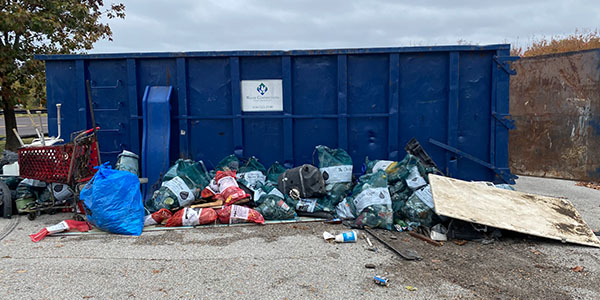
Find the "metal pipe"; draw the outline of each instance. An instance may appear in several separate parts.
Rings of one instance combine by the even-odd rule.
[[[57,105],[56,103],[57,113],[57,124],[58,134],[56,138],[57,140],[60,139],[61,135],[61,105],[59,102]]]
[[[19,142],[22,148],[23,147],[25,146],[25,145],[19,134],[20,133],[18,133],[16,128],[14,128],[12,129]]]
[[[41,141],[43,146],[45,146],[44,130],[43,129],[41,113],[40,111],[37,111],[37,113],[40,123],[39,125],[41,133]]]

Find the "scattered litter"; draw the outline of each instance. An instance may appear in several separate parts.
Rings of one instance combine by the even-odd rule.
[[[370,247],[373,247],[373,245],[369,238],[367,237],[365,237],[367,242]]]
[[[335,219],[331,219],[324,221],[324,223],[331,224],[342,224],[342,219],[338,218],[333,218]]]
[[[367,250],[377,253],[378,252],[378,248],[374,247],[369,247],[371,248],[367,248]]]
[[[87,222],[84,221],[66,220],[55,225],[48,227],[44,228],[35,234],[31,234],[30,237],[33,242],[38,242],[45,238],[46,236],[61,232],[67,231],[75,229],[81,232],[85,232],[92,229],[91,225]]]
[[[468,242],[465,240],[454,240],[454,243],[459,246],[462,246],[466,244]]]
[[[328,232],[323,232],[323,238],[328,241],[330,240],[334,240],[335,238],[336,237],[332,234]]]
[[[405,286],[405,289],[409,291],[417,291],[417,288],[412,286]]]
[[[395,240],[397,239],[397,237],[393,235],[392,236],[391,234],[390,239]]]
[[[344,232],[335,236],[335,242],[342,243],[352,243],[356,242],[357,238],[357,232],[353,230],[351,231]]]
[[[380,276],[374,276],[373,280],[375,284],[377,284],[381,286],[387,286],[389,285],[389,281],[386,277]]]
[[[433,240],[428,237],[421,234],[417,233],[413,231],[409,231],[409,235],[410,235],[415,238],[422,240],[432,245],[437,246],[442,246],[442,243]]]
[[[575,272],[581,272],[585,269],[584,268],[583,266],[576,266],[571,269],[571,270]]]
[[[432,240],[439,241],[447,241],[448,239],[446,233],[447,233],[447,229],[441,224],[436,224],[431,228],[430,233],[430,237]]]
[[[365,264],[365,268],[371,269],[375,269],[376,267],[376,265],[374,264],[367,263],[369,264]]]

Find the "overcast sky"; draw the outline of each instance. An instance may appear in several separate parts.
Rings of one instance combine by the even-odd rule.
[[[442,45],[455,44],[460,40],[475,44],[487,44],[508,43],[525,46],[534,38],[539,38],[572,33],[577,29],[600,29],[600,0],[518,0],[491,1],[473,0],[458,1],[440,0],[403,1],[383,0],[372,1],[332,0],[250,0],[246,1],[224,0],[124,0],[127,15],[125,20],[109,20],[113,33],[113,41],[98,41],[91,53],[168,51],[237,50],[278,49],[282,50],[303,49]]]

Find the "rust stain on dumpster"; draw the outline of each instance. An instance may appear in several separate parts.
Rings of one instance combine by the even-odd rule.
[[[600,50],[595,50],[564,54],[524,58],[512,64],[518,75],[511,77],[510,92],[510,110],[517,128],[510,133],[509,144],[509,161],[512,171],[517,174],[592,181],[600,181]]]

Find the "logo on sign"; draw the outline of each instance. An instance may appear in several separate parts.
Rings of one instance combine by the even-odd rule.
[[[263,83],[262,83],[257,87],[257,91],[262,95],[263,95],[268,91],[268,87]]]

